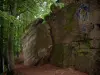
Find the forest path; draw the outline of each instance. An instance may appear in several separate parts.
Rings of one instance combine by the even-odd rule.
[[[15,69],[16,74],[14,75],[88,75],[88,74],[80,72],[76,70],[70,68],[66,68],[66,69],[61,68],[48,64],[47,64],[40,66],[36,66],[38,67],[33,66],[27,67],[29,66],[25,66],[22,64],[16,64]]]
[[[16,60],[15,71],[15,75],[88,75],[88,74],[80,72],[80,71],[75,70],[71,68],[64,68],[66,69],[58,67],[57,67],[53,65],[49,64],[45,64],[41,66],[25,66],[23,63],[24,60],[23,53],[21,53],[17,61]]]

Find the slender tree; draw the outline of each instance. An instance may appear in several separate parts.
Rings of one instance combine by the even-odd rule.
[[[3,17],[0,17],[0,75],[3,71],[3,54],[2,56],[3,52],[2,54],[3,48],[3,27],[4,21]],[[3,2],[5,1],[1,0],[0,1],[0,10],[3,11]]]
[[[13,42],[14,38],[13,33],[14,29],[14,25],[12,21],[10,24],[9,22],[9,28],[8,41],[8,61],[9,67],[9,71],[12,72],[14,68],[14,51],[13,53],[14,50],[13,45],[14,47],[13,43],[14,44]],[[11,14],[9,15],[16,16],[16,12],[17,4],[16,0],[9,0],[9,11],[7,11]]]

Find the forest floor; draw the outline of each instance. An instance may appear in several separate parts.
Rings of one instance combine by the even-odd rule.
[[[22,63],[17,63],[15,66],[15,75],[88,75],[88,74],[75,70],[71,68],[63,68],[57,67],[53,65],[49,64],[47,64],[40,66],[26,66]],[[23,57],[21,56],[20,60],[23,60]]]
[[[48,64],[47,64],[40,66],[36,67],[30,66],[32,67],[25,66],[22,64],[18,64],[15,66],[15,70],[16,74],[14,75],[89,75],[85,73],[83,73],[81,72],[70,68],[66,68],[66,69],[61,68]]]

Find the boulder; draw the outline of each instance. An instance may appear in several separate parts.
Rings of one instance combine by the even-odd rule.
[[[43,24],[39,21],[41,21],[41,19],[38,19],[36,20],[32,23],[31,24],[29,27],[30,28],[27,28],[26,32],[22,39],[23,54],[24,56],[24,64],[27,65],[34,65],[38,63],[39,60],[40,62],[40,59],[45,58],[43,57],[47,56],[49,51],[48,51],[49,49],[50,51],[49,46],[52,45],[51,38],[49,34],[49,30],[48,32],[49,26],[45,24]]]

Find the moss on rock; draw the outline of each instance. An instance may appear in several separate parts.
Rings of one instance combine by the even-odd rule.
[[[56,44],[54,47],[52,54],[51,61],[51,63],[57,65],[58,66],[62,66],[63,64],[63,54],[64,56],[63,51],[64,49],[62,44]]]

